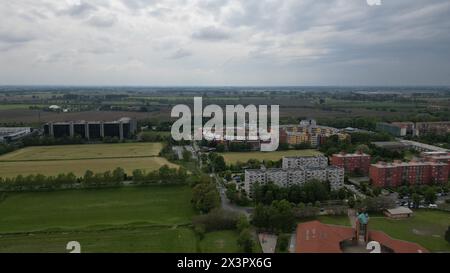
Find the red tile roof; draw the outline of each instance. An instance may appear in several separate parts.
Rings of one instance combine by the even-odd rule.
[[[379,242],[380,244],[393,250],[394,253],[428,253],[429,251],[421,246],[415,243],[394,239],[389,236],[383,232],[379,231],[369,231],[369,235],[370,239]]]
[[[352,227],[344,227],[324,224],[318,221],[311,221],[298,224],[296,232],[296,253],[341,253],[343,252],[340,246],[341,241],[354,239],[355,231]],[[369,230],[369,236],[370,240],[377,241],[382,245],[390,249],[395,253],[428,253],[429,251],[418,244],[395,239],[392,238],[383,232]]]
[[[309,222],[298,224],[297,228],[296,249],[296,253],[342,253],[340,242],[353,238],[354,234],[354,230],[352,228],[335,226],[323,224],[317,220]]]

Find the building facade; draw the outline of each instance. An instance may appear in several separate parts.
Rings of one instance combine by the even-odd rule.
[[[380,162],[371,165],[369,173],[371,182],[375,187],[396,187],[404,185],[419,185],[435,183],[436,184],[440,184],[447,183],[448,179],[449,171],[448,172],[449,167],[447,164],[439,162],[418,161],[404,162],[396,161],[392,163]]]
[[[397,137],[406,136],[407,132],[407,128],[404,126],[397,125],[388,123],[381,122],[376,124],[376,130],[379,131],[386,132],[394,136],[399,136]]]
[[[44,135],[57,138],[78,136],[87,139],[100,139],[106,137],[118,137],[120,140],[132,137],[132,135],[136,133],[137,128],[137,124],[135,120],[128,118],[122,118],[116,121],[78,121],[64,122],[48,123],[44,125]]]
[[[328,166],[326,157],[322,156],[318,156],[314,157],[295,157],[296,161],[292,161],[291,157],[287,157],[283,158],[283,168],[278,168],[264,169],[266,168],[245,170],[245,175],[244,188],[250,198],[252,198],[252,191],[255,184],[264,185],[271,182],[281,187],[288,187],[294,185],[302,185],[311,180],[328,181],[330,184],[331,189],[336,190],[342,188],[344,183],[344,169],[336,166]]]
[[[312,119],[307,120],[303,120],[297,125],[286,125],[280,126],[280,143],[286,143],[290,145],[308,144],[313,147],[319,146],[325,142],[330,136],[336,135],[342,140],[351,137],[345,133],[341,133],[340,130],[332,127],[324,126],[317,125],[316,121]]]
[[[360,152],[352,154],[343,153],[337,154],[333,154],[330,159],[331,165],[339,167],[344,168],[345,172],[350,173],[360,172],[361,174],[368,175],[369,173],[369,169],[371,161],[370,155]]]
[[[319,156],[309,156],[287,157],[283,157],[282,162],[282,168],[285,169],[293,169],[307,167],[320,168],[324,168],[328,166],[328,160],[325,156],[321,155],[317,155]]]

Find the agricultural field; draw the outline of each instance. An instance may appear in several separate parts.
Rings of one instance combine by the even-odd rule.
[[[246,162],[251,159],[256,159],[261,161],[264,160],[274,160],[272,161],[280,160],[284,156],[311,156],[320,155],[321,153],[315,150],[289,150],[287,151],[263,152],[231,152],[221,153],[225,160],[227,164],[233,164],[239,162]]]
[[[35,147],[29,147],[4,155],[0,157],[0,177],[15,177],[20,174],[24,175],[37,174],[42,174],[48,176],[72,172],[78,176],[82,176],[88,169],[95,173],[111,171],[118,167],[123,168],[127,174],[131,174],[133,170],[138,169],[149,171],[158,170],[162,165],[167,165],[172,168],[179,167],[163,158],[157,156],[162,147],[162,143],[122,143],[120,144],[96,144],[74,145]]]
[[[191,229],[183,226],[189,224],[195,212],[190,205],[191,189],[186,186],[152,186],[148,187],[133,187],[114,189],[88,190],[77,190],[50,192],[15,193],[7,195],[0,203],[0,252],[66,252],[65,246],[68,241],[76,240],[82,244],[82,252],[193,252],[196,248],[196,237]]]
[[[121,143],[119,144],[100,144],[68,145],[42,146],[28,147],[0,156],[0,161],[32,161],[37,160],[41,161],[54,160],[65,160],[88,159],[122,158],[133,157],[146,157],[157,156],[164,145],[161,143]]]
[[[444,240],[444,236],[445,232],[450,224],[450,213],[436,210],[416,210],[412,218],[397,220],[388,219],[385,217],[371,217],[369,225],[371,229],[382,231],[394,238],[417,243],[433,252],[450,251],[450,244]]]

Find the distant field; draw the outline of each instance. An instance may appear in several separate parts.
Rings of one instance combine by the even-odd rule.
[[[20,174],[24,175],[37,174],[42,174],[47,176],[73,172],[76,176],[83,176],[86,170],[90,170],[96,173],[100,172],[111,171],[118,167],[120,167],[124,169],[126,173],[131,174],[134,169],[143,169],[149,171],[158,169],[164,165],[174,168],[178,167],[178,166],[161,157],[144,157],[142,158],[123,158],[101,159],[64,160],[56,161],[26,161],[4,162],[0,162],[0,177],[14,177]]]
[[[238,235],[237,231],[216,231],[212,232],[206,233],[204,238],[200,242],[200,249],[202,253],[237,253],[241,251],[237,243]]]
[[[92,230],[118,227],[122,225],[141,226],[166,226],[170,227],[174,225],[187,224],[191,223],[191,218],[195,213],[190,204],[191,190],[188,186],[151,186],[147,187],[128,187],[116,189],[86,190],[75,190],[50,192],[12,193],[7,195],[6,199],[0,202],[0,234],[11,233],[55,230],[56,231]]]
[[[123,143],[119,144],[96,144],[74,145],[41,146],[37,147],[29,147],[10,153],[0,156],[0,161],[13,161],[36,160],[61,160],[82,159],[107,158],[157,156],[162,148],[163,147],[162,143]]]
[[[0,104],[0,110],[5,110],[22,109],[28,109],[33,105],[23,104]],[[38,105],[36,106],[43,107],[42,105]]]
[[[123,168],[130,175],[134,169],[143,169],[149,171],[159,169],[162,165],[167,165],[173,168],[179,167],[163,158],[157,156],[162,147],[162,143],[122,143],[120,144],[96,144],[74,145],[31,147],[24,148],[17,151],[0,156],[0,177],[14,177],[19,174],[26,175],[35,174],[54,175],[72,172],[78,176],[82,176],[88,169],[95,173],[100,172],[111,171],[118,167]]]
[[[250,159],[257,159],[261,161],[264,160],[278,160],[285,156],[312,156],[322,154],[315,150],[289,150],[287,151],[263,152],[231,152],[221,153],[225,160],[227,164],[235,163],[239,161],[244,163]]]
[[[370,219],[369,228],[382,231],[394,238],[418,243],[419,244],[431,251],[437,252],[442,251],[450,251],[450,244],[444,240],[445,232],[450,224],[450,213],[436,210],[415,210],[413,218],[398,220],[393,220],[382,217],[373,217]]]

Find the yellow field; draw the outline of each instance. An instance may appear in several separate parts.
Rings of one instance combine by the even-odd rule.
[[[162,143],[122,143],[120,144],[96,144],[74,145],[43,146],[39,147],[29,147],[22,149],[0,156],[0,161],[15,161],[38,160],[63,160],[80,159],[109,158],[157,156],[162,148]]]
[[[10,153],[0,156],[0,177],[14,177],[18,175],[42,174],[48,176],[72,172],[78,176],[82,176],[86,170],[90,170],[95,173],[100,172],[111,171],[118,167],[123,168],[127,174],[131,175],[133,170],[138,169],[143,169],[149,171],[158,169],[165,164],[171,167],[179,167],[163,158],[157,156],[163,147],[162,143],[120,143],[118,144],[94,144],[29,147]]]
[[[321,153],[315,150],[290,150],[286,151],[264,152],[231,152],[221,153],[225,160],[229,164],[238,162],[246,162],[250,159],[256,159],[261,161],[264,160],[273,160],[273,161],[281,159],[284,156],[309,156],[320,155]]]
[[[165,158],[157,157],[145,157],[143,158],[123,158],[101,159],[68,160],[52,161],[27,161],[5,162],[0,162],[0,177],[14,177],[20,174],[24,175],[37,174],[43,174],[48,176],[52,175],[56,175],[60,173],[67,173],[72,172],[78,176],[82,176],[88,169],[94,172],[94,173],[114,170],[117,166],[123,168],[127,174],[131,175],[134,169],[144,169],[148,171],[158,169],[165,164],[173,168],[178,166],[169,162]]]

